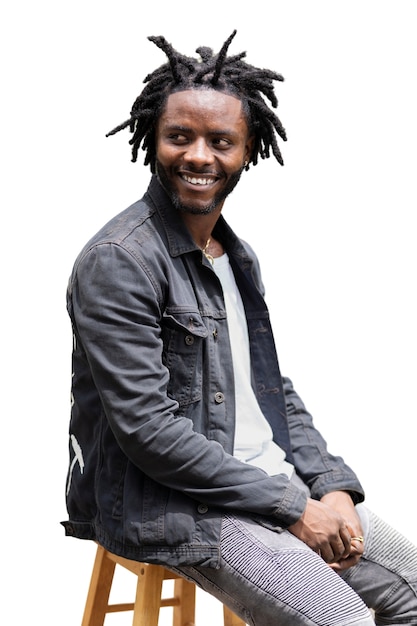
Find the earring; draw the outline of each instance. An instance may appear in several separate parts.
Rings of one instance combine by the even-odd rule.
[[[244,163],[244,167],[247,167],[249,162],[247,159]]]

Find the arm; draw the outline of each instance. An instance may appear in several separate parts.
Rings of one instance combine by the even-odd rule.
[[[342,458],[331,455],[327,449],[326,442],[314,425],[311,415],[307,411],[305,406],[293,387],[292,381],[288,378],[282,377],[286,405],[292,452],[297,472],[309,487],[314,499],[319,499],[329,491],[342,490],[348,491],[355,504],[364,500],[364,493],[361,485],[353,471],[345,463]],[[254,280],[261,294],[265,295],[258,258],[247,242],[242,242],[253,262],[252,271]]]
[[[341,571],[355,564],[363,551],[362,542],[351,541],[351,537],[360,537],[363,533],[358,515],[355,509],[355,503],[362,501],[364,497],[363,490],[356,476],[340,457],[335,457],[328,452],[326,443],[320,433],[315,429],[311,415],[307,412],[303,403],[294,390],[291,382],[287,377],[284,382],[291,439],[296,470],[311,490],[312,498],[308,499],[305,511],[298,521],[289,527],[290,531],[305,542],[336,570]]]
[[[345,491],[349,493],[354,504],[364,501],[364,491],[356,475],[340,456],[334,456],[328,451],[326,442],[314,425],[312,417],[308,412],[304,404],[294,389],[290,378],[283,379],[285,393],[289,428],[295,467],[298,473],[310,489],[313,498],[319,500],[326,494],[333,491]]]
[[[177,404],[167,393],[169,373],[162,361],[161,317],[162,311],[157,291],[160,286],[153,281],[146,270],[127,250],[118,245],[105,243],[91,249],[79,263],[73,282],[69,307],[75,330],[92,374],[106,418],[120,447],[128,458],[147,475],[162,485],[181,491],[197,500],[221,507],[273,516],[286,526],[298,519],[305,507],[305,496],[283,476],[269,477],[260,469],[244,464],[225,452],[221,445],[194,431],[192,422],[179,413]]]

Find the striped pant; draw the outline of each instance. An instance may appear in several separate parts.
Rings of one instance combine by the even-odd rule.
[[[222,565],[218,570],[195,566],[180,567],[176,570],[227,605],[251,626],[326,626],[417,625],[417,548],[370,511],[363,505],[358,505],[357,510],[361,518],[365,539],[365,551],[359,563],[341,574],[336,573],[309,547],[286,530],[269,528],[259,520],[240,516],[226,515],[223,520],[221,540]],[[374,610],[375,618],[371,615],[368,606]]]

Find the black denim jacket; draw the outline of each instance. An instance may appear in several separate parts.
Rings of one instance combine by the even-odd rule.
[[[157,179],[153,177],[145,197],[111,220],[84,248],[75,263],[68,287],[68,309],[74,332],[72,400],[70,427],[70,464],[67,480],[67,504],[69,519],[63,522],[67,535],[98,541],[109,550],[129,558],[172,565],[199,564],[218,568],[220,561],[219,542],[222,513],[229,511],[245,512],[284,527],[296,521],[305,509],[306,496],[283,475],[271,476],[232,457],[235,425],[234,381],[226,315],[221,286],[214,271],[192,239]],[[245,307],[250,342],[253,384],[257,399],[274,432],[274,438],[317,498],[334,489],[349,490],[357,502],[364,498],[358,479],[342,459],[331,455],[289,380],[281,378],[257,260],[248,245],[239,240],[221,216],[213,234],[227,250]]]

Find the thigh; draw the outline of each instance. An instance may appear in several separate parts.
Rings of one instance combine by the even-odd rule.
[[[181,574],[194,581],[206,591],[215,596],[252,626],[350,626],[370,626],[374,623],[366,606],[355,592],[313,551],[286,530],[264,526],[261,521],[226,515],[223,521],[221,541],[222,565],[218,570],[199,567],[188,567],[177,569]]]
[[[342,574],[344,579],[361,597],[368,606],[374,609],[376,624],[400,624],[417,625],[417,547],[363,505],[358,505],[356,509],[361,519],[365,537],[364,553],[359,563]]]

